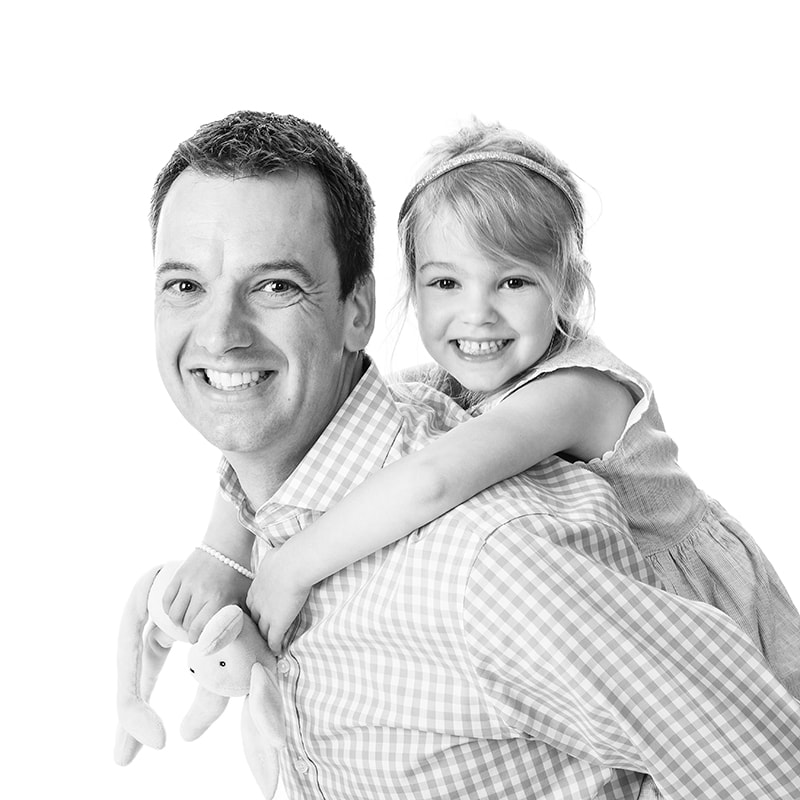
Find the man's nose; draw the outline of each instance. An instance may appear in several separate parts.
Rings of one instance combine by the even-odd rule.
[[[196,343],[212,355],[220,356],[234,349],[248,347],[253,343],[252,328],[247,318],[246,310],[236,292],[221,292],[207,303],[195,330]]]
[[[477,289],[466,293],[463,298],[462,316],[462,320],[467,323],[473,325],[484,325],[496,323],[498,319],[498,314],[494,303],[494,299],[489,292],[481,289]]]

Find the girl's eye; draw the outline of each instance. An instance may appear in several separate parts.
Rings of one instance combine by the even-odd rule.
[[[513,277],[515,278],[508,278],[501,284],[506,288],[514,290],[528,287],[534,285],[532,281],[528,279]]]
[[[440,279],[437,279],[429,283],[431,287],[444,290],[448,290],[456,288],[457,284],[455,280],[448,278],[444,278]]]

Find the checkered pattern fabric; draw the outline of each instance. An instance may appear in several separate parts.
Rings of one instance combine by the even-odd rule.
[[[755,649],[733,623],[716,609],[667,594],[630,540],[619,506],[605,482],[586,471],[553,458],[527,473],[493,487],[406,538],[337,573],[314,588],[278,663],[289,740],[281,762],[289,797],[340,800],[399,798],[522,798],[552,799],[717,798],[800,798],[800,707],[771,675]],[[372,366],[308,455],[272,500],[253,514],[228,463],[221,467],[221,488],[240,508],[241,519],[258,535],[255,558],[311,522],[376,469],[425,444],[467,417],[442,395],[420,385],[395,388],[393,396]]]

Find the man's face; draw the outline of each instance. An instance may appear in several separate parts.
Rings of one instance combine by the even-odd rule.
[[[329,235],[325,197],[315,175],[280,173],[257,178],[208,177],[187,169],[177,178],[164,200],[155,241],[156,290],[155,320],[158,367],[166,388],[180,411],[213,445],[226,452],[267,453],[298,461],[325,427],[351,389],[347,365],[353,363],[352,353],[365,346],[369,334],[360,328],[364,309],[352,298],[340,301],[339,263]]]

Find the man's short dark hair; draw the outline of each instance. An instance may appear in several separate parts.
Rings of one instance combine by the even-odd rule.
[[[156,179],[151,200],[150,221],[154,243],[163,201],[176,178],[188,168],[209,176],[254,177],[265,176],[278,171],[310,169],[319,177],[327,200],[329,231],[339,261],[341,298],[345,298],[371,271],[373,259],[374,204],[365,175],[351,156],[320,126],[293,116],[249,111],[241,111],[200,127],[194,135],[179,145]]]

